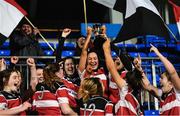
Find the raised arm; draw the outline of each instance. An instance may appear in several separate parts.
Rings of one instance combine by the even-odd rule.
[[[38,80],[36,71],[36,67],[35,62],[33,58],[28,58],[27,61],[26,61],[30,69],[31,76],[30,79],[30,84],[33,91],[35,91],[36,85],[38,84]]]
[[[120,79],[120,76],[116,68],[113,60],[111,55],[110,42],[110,41],[107,37],[107,39],[103,45],[103,48],[105,57],[105,61],[108,69],[110,73],[114,79],[114,80],[120,89],[124,86],[126,85],[125,79],[124,81],[121,77]]]
[[[78,68],[81,73],[86,67],[87,54],[88,50],[88,46],[91,38],[92,33],[92,29],[93,28],[89,27],[87,29],[87,37],[83,47],[82,50],[79,63],[79,67]]]
[[[6,69],[6,63],[3,57],[1,60],[0,58],[0,71],[2,71]]]
[[[19,58],[18,56],[11,56],[10,61],[10,66],[7,68],[12,69],[16,69],[17,67],[16,66],[17,62],[18,64]]]
[[[58,39],[58,46],[56,52],[56,60],[57,62],[61,60],[60,59],[62,58],[62,52],[64,48],[64,42],[67,36],[71,33],[71,29],[67,28],[65,28],[62,33],[60,37]]]
[[[139,54],[137,59],[136,57],[133,62],[136,69],[140,71],[142,74],[142,78],[143,76],[142,81],[142,85],[144,89],[148,91],[154,96],[158,98],[160,97],[162,93],[161,90],[156,87],[153,86],[148,79],[141,66],[141,58]]]
[[[174,86],[177,90],[180,90],[180,86],[179,82],[180,84],[180,79],[174,67],[170,61],[162,55],[159,51],[155,46],[151,45],[150,51],[154,51],[156,54],[160,59],[163,63],[165,67],[171,78],[171,80]]]

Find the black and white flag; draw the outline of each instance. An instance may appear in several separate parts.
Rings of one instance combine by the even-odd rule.
[[[94,1],[105,6],[115,10],[123,13],[124,15],[124,22],[120,31],[117,37],[113,42],[116,43],[131,39],[138,36],[147,35],[155,35],[169,39],[169,33],[165,23],[164,22],[161,16],[153,3],[149,0],[92,0]]]

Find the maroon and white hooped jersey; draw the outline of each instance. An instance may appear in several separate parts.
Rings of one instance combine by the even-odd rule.
[[[160,114],[163,115],[180,115],[180,92],[178,93],[174,88],[167,96],[164,101],[163,99],[160,103],[160,107],[159,111],[160,109]]]
[[[68,92],[68,96],[67,96],[69,100],[69,104],[72,108],[76,108],[77,106],[77,102],[76,102],[78,90],[79,90],[79,86],[78,86],[75,84],[74,84],[71,82],[65,79],[62,79],[62,81],[67,88],[66,89]]]
[[[107,76],[106,76],[103,68],[101,68],[96,71],[98,72],[93,72],[90,77],[91,79],[91,77],[98,78],[102,81],[104,88],[105,88],[104,97],[108,97],[108,81]],[[86,78],[86,74],[87,76],[86,72],[87,73],[85,69],[82,73],[80,71],[79,74],[81,79]]]
[[[95,96],[93,97],[92,97],[85,103],[82,102],[80,105],[80,115],[89,115],[87,116],[92,115],[98,115],[96,116],[100,115],[98,116],[102,115],[100,116],[107,115],[112,116],[113,114],[113,104],[111,103],[112,102],[103,97],[99,96]]]
[[[0,109],[2,110],[14,108],[20,107],[22,104],[22,102],[20,96],[16,94],[9,93],[5,91],[1,91],[0,94]],[[26,114],[24,110],[23,112],[19,113],[19,115],[25,115]]]
[[[54,85],[55,89],[53,89],[53,90],[49,88],[46,84],[43,84],[39,83],[36,87],[36,91],[33,97],[33,108],[35,108],[36,112],[37,110],[40,115],[61,115],[60,104],[65,103],[69,104],[67,88],[66,87],[63,83],[57,82]]]
[[[109,76],[109,99],[113,102],[111,103],[115,103],[114,104],[118,102],[120,98],[119,93],[119,89],[117,85],[112,77],[110,73],[109,72],[108,78]],[[127,72],[125,71],[124,70],[121,74],[121,77],[118,78],[124,78],[125,77]]]
[[[115,108],[115,114],[118,115],[142,115],[142,113],[140,109],[140,105],[136,98],[133,96],[131,92],[133,91],[130,89],[128,89],[127,83],[126,86],[124,86],[120,91],[119,89],[120,95],[120,100],[116,103]]]

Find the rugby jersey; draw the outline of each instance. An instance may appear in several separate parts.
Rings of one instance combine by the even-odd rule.
[[[4,91],[1,91],[0,94],[0,109],[4,110],[7,109],[16,108],[21,106],[22,105],[22,101],[19,94],[15,94]],[[25,115],[26,114],[24,110],[23,112],[19,113],[19,115]]]
[[[160,101],[160,108],[159,110],[161,115],[180,115],[180,93],[179,93],[174,89],[169,93],[168,94],[165,99]]]
[[[112,77],[110,73],[109,74],[109,98],[112,102],[113,104],[117,103],[120,98],[119,94],[119,90],[117,85]],[[123,79],[125,77],[127,72],[125,71],[124,70],[121,74],[121,77],[119,77],[120,79],[122,77]]]
[[[102,115],[100,116],[105,115],[113,115],[113,104],[111,103],[112,102],[103,97],[99,96],[93,96],[95,97],[91,97],[86,103],[81,102],[80,109],[80,115],[89,115],[87,116],[92,115]]]
[[[133,96],[131,92],[133,91],[129,88],[128,87],[126,82],[126,84],[120,91],[119,89],[120,96],[120,100],[116,103],[115,108],[115,114],[118,115],[142,115],[142,113],[140,109],[140,104],[139,104],[137,99]]]
[[[58,106],[62,103],[66,103],[69,104],[67,88],[66,87],[63,83],[57,82],[55,82],[54,85],[55,89],[53,89],[53,90],[46,85],[47,84],[38,83],[38,85],[36,87],[36,91],[33,97],[33,106],[40,115],[61,115],[61,113],[60,106]]]

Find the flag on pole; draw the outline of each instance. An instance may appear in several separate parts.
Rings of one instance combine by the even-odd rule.
[[[179,34],[180,36],[180,5],[174,4],[176,3],[172,0],[169,0],[169,2],[172,6],[173,7],[174,15],[177,26]]]
[[[8,37],[9,37],[12,32],[16,27],[24,16],[28,14],[27,13],[22,7],[21,9],[21,6],[16,3],[15,0],[0,0],[0,33],[5,36]]]
[[[154,5],[150,0],[92,0],[98,3],[113,9],[117,11],[122,12],[124,15],[124,22],[120,31],[117,37],[113,42],[116,43],[134,38],[135,37],[145,35],[155,35],[165,37],[167,40],[169,37],[169,33],[163,20],[158,11]]]

